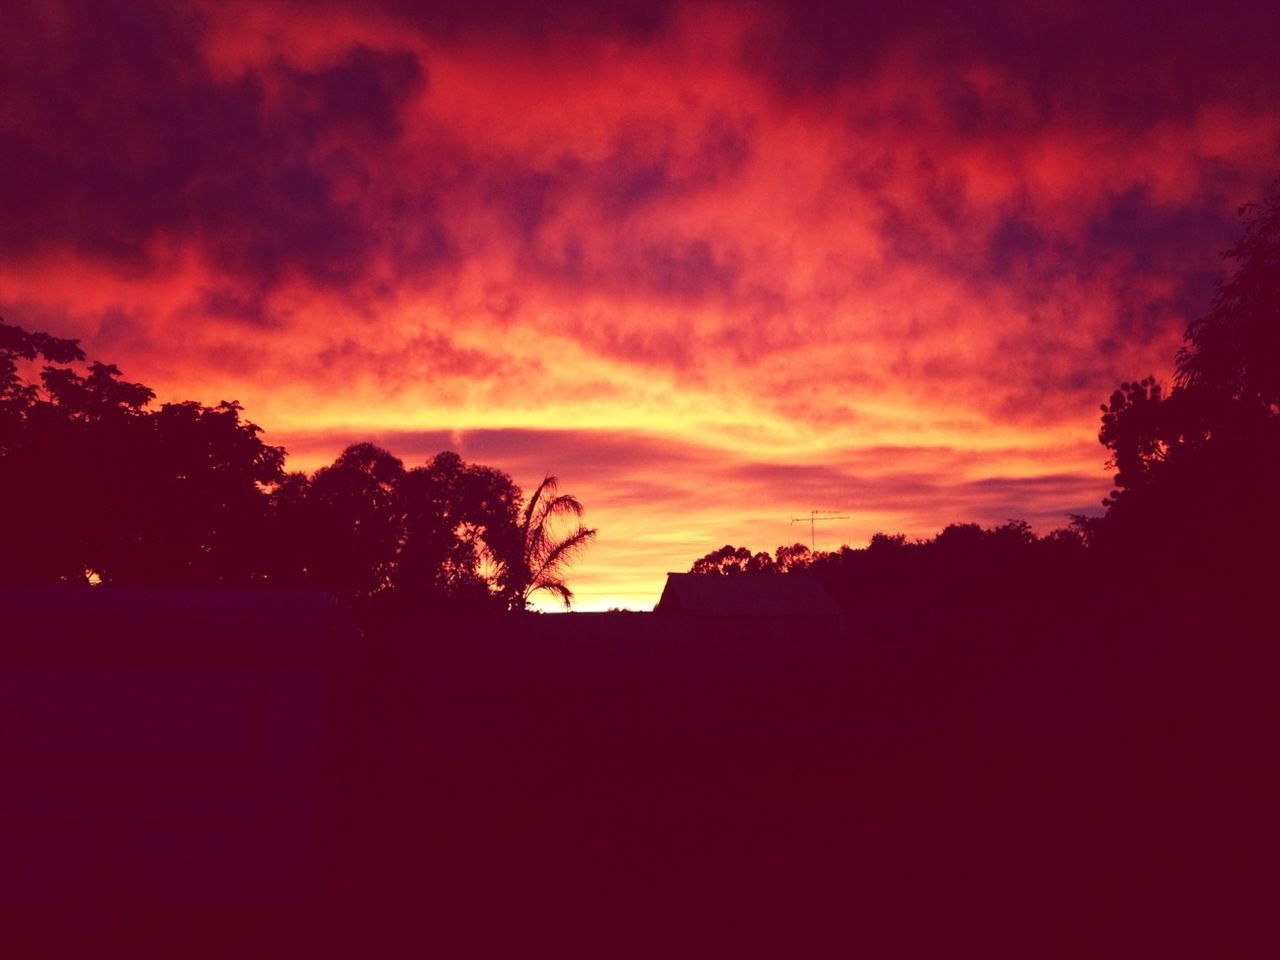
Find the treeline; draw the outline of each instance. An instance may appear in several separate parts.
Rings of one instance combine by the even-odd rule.
[[[773,555],[728,545],[695,561],[690,571],[725,574],[812,571],[839,598],[855,605],[873,597],[903,599],[899,586],[906,584],[918,599],[948,594],[953,598],[1020,599],[1050,583],[1064,603],[1098,591],[1130,607],[1157,606],[1172,620],[1183,610],[1226,603],[1228,596],[1254,603],[1270,593],[1280,572],[1280,254],[1280,186],[1265,201],[1242,207],[1243,237],[1223,255],[1235,263],[1231,276],[1219,285],[1208,313],[1188,324],[1170,387],[1151,376],[1121,385],[1101,408],[1100,442],[1108,450],[1115,486],[1098,518],[1074,517],[1069,527],[1038,538],[1023,521],[1014,521],[986,530],[974,524],[951,525],[929,541],[907,542],[904,536],[875,535],[867,547],[812,554],[802,545],[779,547]]]
[[[918,624],[922,617],[941,614],[953,617],[962,608],[989,609],[1035,606],[1084,586],[1088,573],[1086,534],[1082,523],[1038,538],[1024,521],[1013,521],[988,529],[972,523],[950,525],[931,539],[910,541],[903,535],[875,534],[866,547],[814,552],[801,543],[780,547],[772,554],[727,545],[695,561],[690,572],[719,575],[808,573],[817,578],[832,597],[859,620],[902,618]]]
[[[565,569],[596,535],[581,523],[582,505],[547,477],[527,500],[508,474],[444,452],[411,469],[387,451],[367,442],[349,446],[332,464],[313,473],[285,472],[285,449],[263,442],[260,428],[243,418],[240,404],[167,403],[152,409],[153,390],[124,380],[117,366],[87,361],[77,342],[0,323],[0,583],[258,587],[328,591],[379,609],[444,606],[480,610],[524,610],[536,591],[547,591],[570,604]]]
[[[865,573],[879,568],[890,569],[906,564],[926,566],[965,564],[973,571],[988,574],[1029,564],[1067,567],[1079,563],[1085,549],[1088,520],[1080,517],[1072,527],[1058,530],[1039,538],[1025,521],[1011,520],[997,527],[985,529],[974,523],[952,524],[930,540],[907,541],[904,534],[889,535],[881,533],[874,534],[867,547],[858,549],[844,545],[836,551],[812,551],[801,543],[779,546],[773,554],[727,545],[696,560],[689,572],[708,574],[822,572],[833,567],[851,566]]]

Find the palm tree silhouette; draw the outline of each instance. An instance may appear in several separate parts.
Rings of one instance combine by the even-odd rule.
[[[559,597],[568,610],[574,595],[565,582],[566,570],[596,536],[597,530],[582,525],[583,506],[574,496],[558,493],[557,478],[548,474],[530,497],[522,513],[519,527],[504,566],[505,596],[512,610],[527,610],[532,595],[540,591],[547,591]],[[572,530],[563,530],[565,519],[574,525]]]

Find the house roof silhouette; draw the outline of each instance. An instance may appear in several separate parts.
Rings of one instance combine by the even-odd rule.
[[[727,574],[670,573],[655,612],[715,617],[724,616],[839,618],[843,612],[814,576],[808,573],[795,572],[783,574]]]

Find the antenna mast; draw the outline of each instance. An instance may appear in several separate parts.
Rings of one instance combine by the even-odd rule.
[[[812,510],[808,518],[800,517],[791,519],[791,523],[803,522],[807,519],[811,527],[811,551],[816,553],[816,522],[841,519],[850,519],[851,515],[838,515],[833,512]]]

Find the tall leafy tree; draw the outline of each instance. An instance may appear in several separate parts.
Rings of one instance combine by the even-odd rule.
[[[1273,193],[1261,202],[1242,207],[1243,236],[1223,255],[1235,261],[1236,267],[1231,277],[1219,286],[1210,312],[1188,325],[1184,344],[1177,356],[1177,383],[1184,388],[1205,391],[1273,415],[1280,414],[1280,181]]]
[[[10,582],[83,582],[86,576],[84,552],[79,530],[83,515],[81,433],[69,412],[55,404],[43,381],[57,373],[59,366],[85,361],[77,341],[27,331],[0,321],[0,579]]]
[[[401,460],[373,443],[359,443],[348,446],[331,465],[315,472],[306,495],[311,526],[308,538],[308,579],[312,587],[354,598],[367,599],[391,589],[404,527],[403,481],[406,473]]]
[[[1178,370],[1170,390],[1151,377],[1122,385],[1102,408],[1101,441],[1110,451],[1117,489],[1106,499],[1107,517],[1096,531],[1098,544],[1120,550],[1226,570],[1257,569],[1257,559],[1272,548],[1280,531],[1280,506],[1275,495],[1280,468],[1280,188],[1263,202],[1242,207],[1243,237],[1223,255],[1236,263],[1231,276],[1219,284],[1210,312],[1190,323],[1176,361]]]
[[[484,608],[499,603],[494,552],[513,541],[517,525],[520,492],[507,474],[489,467],[467,463],[457,454],[446,450],[424,465],[410,470],[400,481],[405,520],[404,533],[393,580],[400,597],[412,603],[447,603]]]
[[[254,581],[268,486],[280,479],[284,450],[262,443],[259,427],[242,419],[239,404],[225,402],[213,408],[190,402],[148,409],[154,395],[148,387],[123,380],[119,368],[95,361],[82,368],[85,357],[76,342],[0,324],[0,526],[7,534],[0,575],[10,581],[83,583],[90,576],[116,584],[200,583],[245,584]],[[42,361],[40,372],[33,376],[29,369]]]

